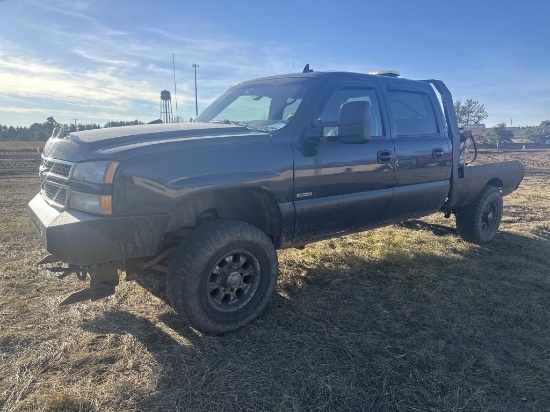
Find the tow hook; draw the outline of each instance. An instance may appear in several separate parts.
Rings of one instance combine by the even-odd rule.
[[[115,294],[115,289],[119,284],[119,278],[117,262],[108,262],[106,263],[96,264],[85,266],[73,265],[69,264],[68,267],[57,266],[48,268],[48,270],[54,273],[61,273],[57,278],[62,279],[74,273],[78,279],[84,281],[89,274],[90,280],[90,285],[89,287],[73,293],[60,302],[59,306],[67,305],[88,300],[94,301]],[[50,255],[38,262],[38,265],[59,262],[60,260],[54,256]]]
[[[70,265],[69,263],[68,268],[62,267],[52,267],[48,268],[49,271],[55,273],[62,273],[56,277],[59,279],[63,279],[70,275],[74,273],[78,280],[85,281],[87,277],[88,267],[86,266]]]

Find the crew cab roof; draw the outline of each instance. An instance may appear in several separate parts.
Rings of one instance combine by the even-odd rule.
[[[369,78],[374,79],[382,78],[386,80],[397,81],[416,81],[416,80],[399,77],[389,77],[381,75],[363,73],[339,71],[312,71],[314,72],[300,73],[293,73],[269,76],[245,81],[237,83],[236,85],[240,85],[257,82],[263,82],[278,79],[286,79],[297,78],[304,79],[309,78],[324,79],[328,81],[347,80],[364,80]]]

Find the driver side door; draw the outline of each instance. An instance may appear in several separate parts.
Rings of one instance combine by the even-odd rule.
[[[338,127],[325,127],[322,139],[312,143],[304,140],[295,154],[295,200],[296,220],[295,241],[301,242],[330,237],[336,234],[354,231],[381,224],[387,220],[393,198],[394,174],[394,149],[392,140],[387,132],[389,129],[382,112],[377,90],[374,84],[367,82],[341,82],[330,91],[318,111],[320,121],[330,124],[338,122],[340,110],[344,103],[354,101],[368,101],[371,105],[371,141],[361,143],[344,143],[338,139]]]

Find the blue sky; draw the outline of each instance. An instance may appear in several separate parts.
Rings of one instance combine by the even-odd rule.
[[[444,80],[457,100],[471,98],[484,104],[490,116],[486,122],[489,127],[502,122],[516,126],[535,125],[550,117],[550,1],[505,2],[488,0],[440,1],[332,1],[199,1],[171,0],[155,1],[105,0],[0,0],[0,124],[27,126],[53,115],[59,122],[104,123],[110,120],[153,120],[159,117],[160,90],[173,90],[172,53],[175,53],[178,113],[183,118],[195,117],[193,63],[197,63],[199,111],[232,84],[252,78],[301,70],[307,62],[313,69],[364,72],[382,69],[398,69],[403,77],[418,79],[433,78]]]

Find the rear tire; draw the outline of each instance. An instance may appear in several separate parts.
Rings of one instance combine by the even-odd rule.
[[[197,228],[180,244],[173,257],[167,279],[167,292],[173,308],[184,320],[197,330],[210,335],[222,334],[236,329],[252,321],[263,311],[271,296],[276,284],[278,272],[277,254],[273,243],[262,231],[251,225],[240,221],[219,219],[205,224]]]
[[[497,232],[502,218],[503,210],[503,202],[501,194],[497,187],[490,186],[486,186],[474,201],[469,205],[456,211],[455,213],[456,219],[457,233],[463,240],[477,244],[485,244],[491,241]]]

